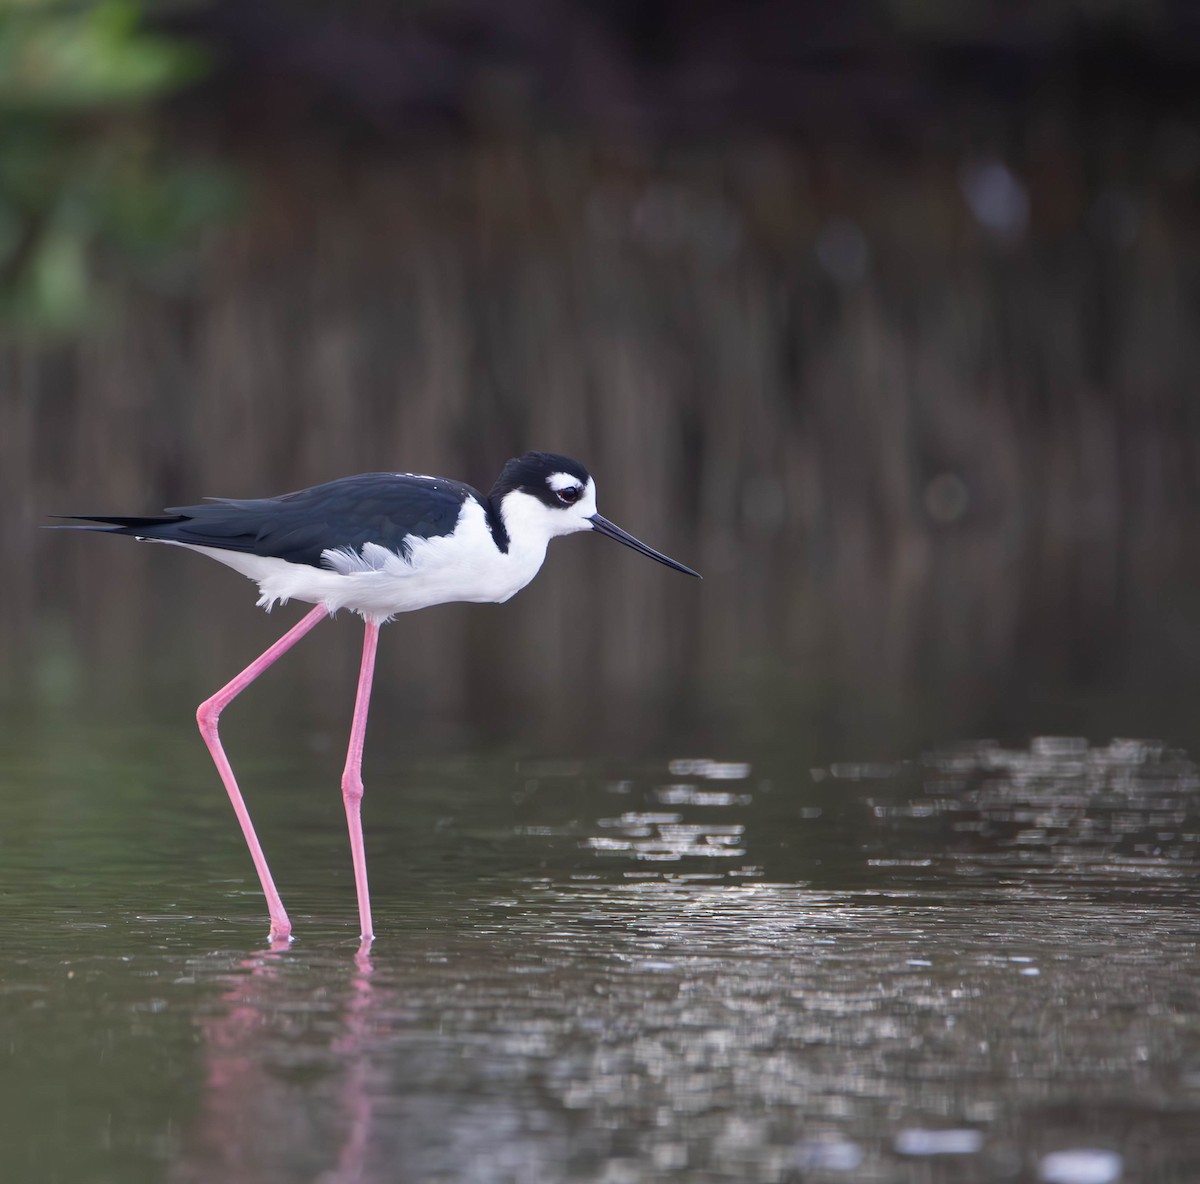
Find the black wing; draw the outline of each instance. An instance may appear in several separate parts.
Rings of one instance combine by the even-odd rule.
[[[471,497],[483,503],[482,496],[468,485],[450,480],[400,474],[374,473],[354,476],[269,499],[212,499],[198,506],[169,508],[164,516],[145,517],[71,516],[96,525],[81,528],[249,553],[319,567],[324,550],[350,548],[357,553],[368,541],[407,555],[407,537],[432,538],[452,533],[465,500]]]

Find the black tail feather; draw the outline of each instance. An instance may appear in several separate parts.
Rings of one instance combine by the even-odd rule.
[[[152,536],[154,531],[165,526],[172,526],[187,520],[186,515],[140,516],[50,515],[50,517],[73,520],[69,523],[49,525],[49,529],[72,529],[140,536]]]

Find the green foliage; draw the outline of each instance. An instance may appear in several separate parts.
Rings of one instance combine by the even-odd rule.
[[[155,126],[155,106],[165,95],[201,77],[207,65],[199,48],[143,29],[147,5],[131,0],[65,4],[41,0],[0,0],[0,321],[45,329],[75,328],[91,320],[104,302],[103,277],[127,272],[152,281],[170,277],[173,263],[206,225],[230,212],[236,201],[236,186],[224,171],[180,159]]]
[[[88,4],[65,5],[44,0],[8,1],[0,15],[0,103],[6,108],[75,110],[152,98],[201,75],[206,65],[202,54],[193,47],[140,31],[144,5],[131,0],[101,0]]]

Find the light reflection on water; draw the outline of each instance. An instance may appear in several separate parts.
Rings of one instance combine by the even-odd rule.
[[[797,773],[762,760],[601,769],[583,763],[431,762],[412,769],[403,795],[369,794],[368,832],[382,936],[369,956],[355,956],[352,895],[332,799],[294,790],[296,771],[258,770],[261,828],[295,908],[299,940],[288,949],[260,950],[261,908],[232,844],[196,854],[228,819],[200,781],[157,785],[154,759],[109,787],[114,809],[160,803],[138,830],[21,815],[9,795],[1,835],[56,836],[56,872],[27,847],[7,862],[40,883],[12,890],[0,933],[7,954],[1,972],[3,1179],[505,1181],[1062,1179],[1100,1168],[1130,1179],[1181,1179],[1200,1158],[1200,999],[1197,776],[1187,757],[1149,744],[1040,741],[1021,751],[975,744],[895,764],[848,764]],[[91,892],[64,891],[61,875],[90,879]]]

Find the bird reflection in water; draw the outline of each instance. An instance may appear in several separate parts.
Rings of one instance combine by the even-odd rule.
[[[195,1121],[182,1137],[181,1153],[174,1157],[169,1178],[178,1184],[215,1180],[268,1182],[293,1178],[302,1165],[305,1177],[336,1184],[366,1179],[366,1163],[378,1101],[383,1096],[370,1055],[369,1038],[379,1025],[380,1006],[395,992],[377,992],[368,941],[363,941],[349,966],[344,990],[334,991],[331,977],[311,975],[309,967],[289,966],[288,939],[276,938],[269,947],[239,961],[237,969],[221,977],[226,985],[216,1010],[197,1019],[204,1060],[203,1091]]]

